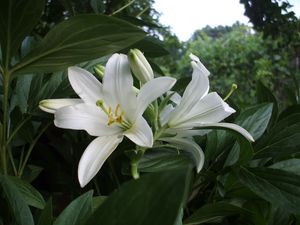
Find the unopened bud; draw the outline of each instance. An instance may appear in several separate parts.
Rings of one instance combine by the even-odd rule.
[[[131,69],[133,73],[139,81],[141,81],[143,84],[149,81],[154,78],[154,76],[153,71],[149,63],[141,51],[137,49],[131,49],[128,54],[128,57]]]
[[[99,64],[95,66],[94,69],[94,70],[98,76],[102,79],[103,79],[104,75],[105,67]]]

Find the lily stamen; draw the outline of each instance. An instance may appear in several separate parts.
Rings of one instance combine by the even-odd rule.
[[[223,100],[226,101],[233,93],[237,88],[237,86],[234,82],[231,87],[231,90],[230,91]]]

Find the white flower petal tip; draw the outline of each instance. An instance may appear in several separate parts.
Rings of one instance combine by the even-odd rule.
[[[120,135],[114,136],[107,136],[99,137],[92,141],[88,146],[84,152],[80,160],[78,168],[78,178],[80,185],[82,188],[87,185],[98,172],[101,168],[104,163],[111,154],[117,147],[120,142],[121,142],[123,138],[124,137]]]
[[[79,104],[83,102],[81,99],[46,99],[39,102],[39,108],[44,111],[50,113],[54,114],[58,109],[63,107],[72,105]]]
[[[243,136],[248,140],[251,142],[255,142],[254,138],[252,136],[247,130],[240,126],[232,123],[211,123],[209,124],[204,124],[200,126],[203,127],[211,128],[216,127],[221,127],[230,129],[235,131],[239,133]]]
[[[198,68],[201,72],[207,76],[211,75],[210,74],[210,73],[206,68],[201,62],[199,58],[193,54],[191,53],[189,56],[192,61],[191,63],[193,68],[195,69]]]

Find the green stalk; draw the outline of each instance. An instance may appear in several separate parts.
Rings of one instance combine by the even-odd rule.
[[[37,142],[43,133],[44,133],[51,123],[51,122],[47,124],[40,132],[35,138],[32,142],[26,154],[25,158],[23,162],[20,162],[22,165],[18,173],[18,176],[21,177],[23,173],[28,160],[31,154],[31,153]]]
[[[3,116],[2,130],[1,147],[1,155],[2,163],[1,161],[2,166],[2,170],[4,174],[7,174],[7,169],[8,171],[7,164],[7,149],[6,145],[8,133],[8,116],[9,118],[8,111],[8,99],[9,89],[10,79],[10,75],[9,71],[5,69],[3,72],[3,100],[2,104]]]

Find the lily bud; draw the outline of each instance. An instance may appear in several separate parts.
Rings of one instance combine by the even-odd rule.
[[[94,69],[94,70],[98,76],[102,79],[103,79],[104,75],[105,67],[99,64],[95,66]]]
[[[149,63],[141,51],[137,49],[131,49],[128,54],[128,57],[131,69],[133,73],[139,81],[141,81],[143,84],[149,81],[154,78],[154,76],[153,71]]]

